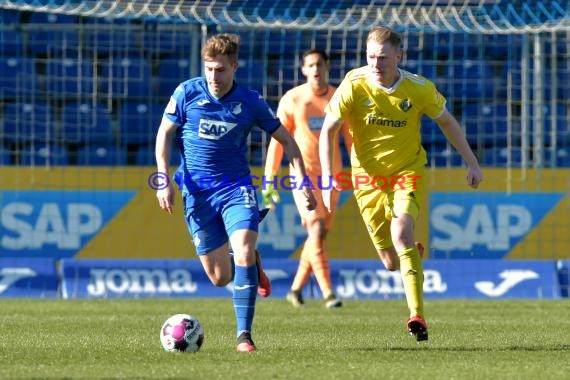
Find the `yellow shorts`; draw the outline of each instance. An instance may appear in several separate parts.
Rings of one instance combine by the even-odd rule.
[[[390,186],[384,186],[385,182],[376,188],[370,187],[359,189],[355,188],[354,193],[362,217],[368,232],[376,249],[385,249],[393,247],[390,230],[390,226],[392,218],[402,214],[408,214],[417,220],[421,207],[421,202],[424,191],[424,169],[423,167],[416,169],[403,171],[391,177],[394,180],[389,180]]]

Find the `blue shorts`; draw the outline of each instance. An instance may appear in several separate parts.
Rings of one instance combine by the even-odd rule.
[[[203,190],[191,193],[184,188],[182,194],[186,223],[198,255],[204,255],[228,242],[230,236],[235,230],[246,229],[258,232],[258,224],[262,218],[258,206],[257,196],[254,189],[243,186],[237,186]]]

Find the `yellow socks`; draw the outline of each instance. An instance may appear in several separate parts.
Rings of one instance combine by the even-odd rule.
[[[423,264],[418,249],[414,246],[406,249],[398,254],[400,259],[400,269],[405,292],[406,298],[410,312],[410,318],[417,315],[424,318],[423,299]]]

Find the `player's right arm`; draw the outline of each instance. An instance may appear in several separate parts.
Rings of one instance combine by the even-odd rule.
[[[157,165],[157,172],[162,173],[167,176],[169,172],[169,159],[171,154],[172,144],[172,140],[177,127],[174,123],[164,116],[163,117],[157,133],[156,140],[155,153]],[[160,189],[158,189],[156,194],[160,207],[171,214],[173,210],[175,195],[175,190],[170,180],[167,187]]]
[[[275,204],[279,203],[280,199],[278,191],[274,188],[273,183],[274,178],[277,174],[283,157],[283,147],[275,138],[271,138],[267,152],[264,175],[267,180],[267,185],[262,191],[262,195],[265,206],[270,208],[274,208]]]
[[[295,173],[291,173],[297,178],[306,178],[308,177],[300,150],[296,142],[286,128],[280,125],[275,132],[272,133],[272,137],[276,139],[282,145],[287,158],[294,169]],[[309,211],[316,209],[316,200],[310,186],[303,186],[301,190],[305,196],[306,202],[305,208]]]
[[[332,168],[334,149],[337,134],[344,123],[331,113],[327,113],[325,117],[319,138],[319,155],[322,172],[322,179],[321,183],[323,184],[322,193],[323,201],[324,205],[329,212],[333,212],[331,203],[332,195],[332,191],[338,191],[333,181],[332,172]]]

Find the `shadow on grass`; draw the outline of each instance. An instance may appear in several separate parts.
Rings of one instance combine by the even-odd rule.
[[[423,343],[418,345],[415,347],[374,347],[360,348],[359,351],[416,351],[423,350],[447,352],[493,352],[510,351],[533,352],[547,352],[570,351],[570,344],[565,344],[549,346],[508,346],[486,347],[467,347],[463,346],[451,347],[435,347]]]

